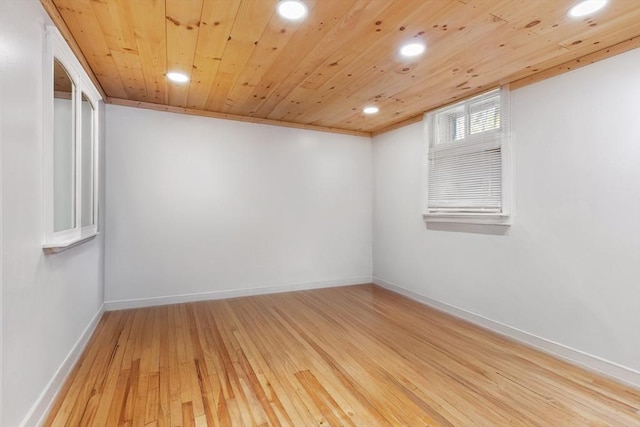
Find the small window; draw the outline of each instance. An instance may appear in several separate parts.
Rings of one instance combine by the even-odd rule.
[[[506,113],[508,104],[508,89],[500,88],[424,115],[428,142],[426,211],[424,215],[426,221],[498,224],[508,225],[510,220],[510,183]]]
[[[97,183],[97,132],[98,126],[97,105],[100,100],[100,95],[55,27],[48,27],[46,33],[45,65],[43,109],[44,113],[43,140],[45,215],[45,233],[43,246],[46,252],[57,252],[91,239],[97,234]]]

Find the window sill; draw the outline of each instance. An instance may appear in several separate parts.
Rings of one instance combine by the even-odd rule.
[[[43,251],[47,254],[53,254],[58,253],[93,239],[100,233],[95,231],[90,234],[77,237],[67,240],[56,242],[52,242],[43,244]]]
[[[461,213],[430,213],[426,214],[423,214],[424,221],[428,223],[448,223],[471,224],[497,225],[506,226],[511,226],[511,216],[506,214],[495,214],[493,213],[489,214],[467,213],[469,214]]]

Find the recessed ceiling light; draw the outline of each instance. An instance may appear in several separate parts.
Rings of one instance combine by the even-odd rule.
[[[167,78],[172,81],[178,83],[183,83],[189,81],[189,77],[186,75],[182,73],[178,72],[170,72],[166,74]]]
[[[573,7],[569,10],[568,15],[572,17],[580,17],[584,16],[589,15],[599,10],[605,6],[608,0],[586,0],[579,3]]]
[[[291,20],[297,20],[301,19],[305,17],[307,13],[307,7],[305,3],[299,0],[282,0],[278,2],[277,11],[283,18]]]
[[[417,56],[421,54],[425,51],[426,47],[424,43],[413,42],[415,43],[410,43],[402,46],[400,50],[400,54],[406,57],[413,57]]]
[[[379,108],[375,106],[368,106],[363,109],[363,112],[366,114],[375,114],[379,112]]]

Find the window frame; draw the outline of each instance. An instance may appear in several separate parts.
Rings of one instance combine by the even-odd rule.
[[[428,223],[436,223],[440,222],[449,223],[497,225],[507,226],[511,225],[513,217],[512,202],[512,180],[510,118],[510,94],[509,87],[505,85],[478,94],[426,113],[423,120],[425,141],[423,177],[424,189],[422,193],[424,197],[423,204],[423,220]],[[492,147],[501,149],[501,203],[500,210],[496,212],[468,212],[461,208],[435,209],[429,207],[429,178],[431,165],[430,156],[431,152],[453,150],[475,152],[487,151]],[[500,129],[481,132],[475,136],[470,133],[469,111],[471,106],[494,96],[494,92],[498,92],[500,96]],[[465,116],[465,137],[461,140],[450,140],[439,142],[437,119],[438,115],[463,108]]]
[[[99,212],[99,139],[100,129],[99,110],[102,97],[56,27],[48,25],[45,29],[45,46],[43,60],[43,176],[44,222],[43,250],[47,253],[56,253],[90,240],[99,234],[98,226]],[[54,177],[54,60],[58,60],[65,69],[73,84],[72,102],[74,155],[72,176],[74,180],[74,227],[55,232],[54,223],[54,202],[55,198]],[[83,153],[83,120],[82,107],[84,94],[92,109],[91,131],[90,129],[92,154],[90,160],[90,174],[91,220],[89,225],[82,226],[83,190]]]

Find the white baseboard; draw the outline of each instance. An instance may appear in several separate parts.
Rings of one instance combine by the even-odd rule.
[[[105,301],[105,310],[110,311],[135,308],[139,308],[164,305],[208,300],[225,299],[247,296],[315,289],[344,286],[367,283],[371,283],[373,277],[369,276],[358,277],[326,281],[308,282],[290,284],[243,289],[197,293],[168,296],[123,300]]]
[[[559,343],[543,338],[482,316],[414,292],[396,284],[384,280],[374,276],[372,283],[446,313],[465,320],[524,344],[530,346],[568,362],[594,372],[611,378],[636,388],[640,388],[640,372],[617,364],[587,353],[571,348]]]
[[[89,323],[47,385],[27,414],[19,426],[21,427],[42,426],[58,394],[82,353],[96,328],[104,312],[104,305],[102,305]]]

